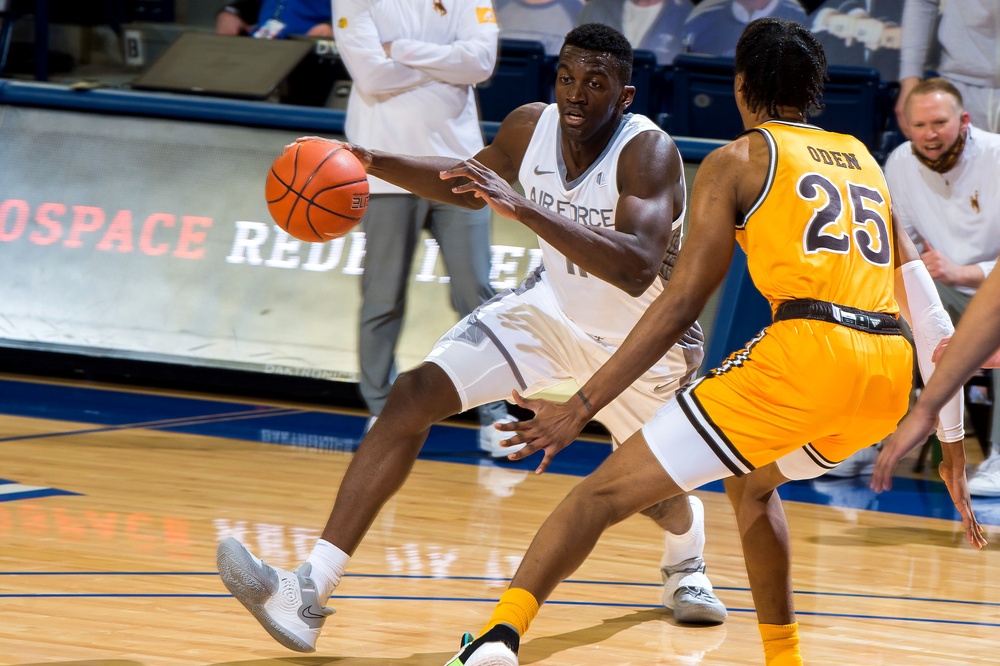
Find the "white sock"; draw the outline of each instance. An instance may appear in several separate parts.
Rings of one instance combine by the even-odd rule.
[[[704,515],[704,508],[701,500],[693,495],[687,495],[692,514],[692,524],[687,533],[676,535],[668,531],[665,534],[665,550],[660,566],[673,566],[692,558],[702,556],[705,544]]]
[[[350,556],[328,541],[319,538],[306,561],[312,566],[311,576],[316,584],[321,602],[325,603],[339,583],[350,560]]]

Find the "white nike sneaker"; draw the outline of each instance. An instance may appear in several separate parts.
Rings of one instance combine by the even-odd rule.
[[[984,460],[977,469],[975,473],[968,481],[968,488],[972,496],[977,497],[996,497],[1000,496],[1000,454],[993,454]]]
[[[268,565],[251,553],[235,538],[227,538],[219,544],[217,551],[217,564],[220,576],[227,589],[244,605],[270,635],[283,646],[298,652],[314,652],[316,642],[326,617],[336,612],[331,608],[326,607],[319,601],[315,584],[310,577],[311,564],[305,563],[292,572]]]

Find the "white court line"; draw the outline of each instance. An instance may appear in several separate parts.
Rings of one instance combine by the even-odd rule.
[[[40,490],[47,490],[51,488],[30,486],[16,483],[0,483],[0,495],[14,494],[19,493],[32,492]]]

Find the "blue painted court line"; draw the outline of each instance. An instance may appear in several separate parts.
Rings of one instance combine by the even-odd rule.
[[[158,395],[119,390],[0,379],[0,414],[98,425],[92,428],[30,436],[35,439],[141,428],[255,442],[353,452],[359,443],[367,417],[303,409],[276,408],[221,400]],[[957,521],[959,517],[942,482],[895,477],[893,491],[877,495],[867,487],[867,479],[822,479],[789,483],[778,489],[782,499],[814,504]],[[477,448],[478,429],[435,424],[420,455],[421,459],[477,465],[494,464],[512,470],[533,471],[541,457],[537,454],[519,462],[486,460]],[[608,444],[579,440],[553,460],[548,472],[584,477],[599,465],[611,451]],[[1000,499],[972,499],[980,524],[1000,526]],[[702,491],[723,492],[721,481],[703,486]],[[20,438],[0,439],[0,445]]]
[[[805,596],[839,597],[927,603],[950,604],[991,607],[1000,607],[1000,602],[979,601],[941,598],[821,591],[795,590],[793,594]],[[72,576],[218,576],[218,571],[185,571],[177,572],[155,571],[71,571],[67,572],[41,571],[30,572],[0,571],[0,576],[42,576],[47,577]],[[447,582],[464,581],[494,583],[510,583],[511,577],[499,577],[456,575],[442,576],[410,574],[382,574],[346,573],[345,578],[361,579],[404,580]],[[592,580],[583,579],[566,579],[559,585],[571,585],[615,586],[657,588],[663,587],[661,583]],[[750,587],[726,586],[714,585],[714,589],[724,591],[750,593]],[[368,598],[355,596],[342,598]]]
[[[71,491],[48,487],[28,486],[24,486],[12,480],[0,479],[0,502],[5,502],[19,500],[40,498],[44,497],[64,495],[76,495],[80,494]]]
[[[0,443],[5,442],[79,435],[133,429],[164,429],[213,423],[228,423],[246,419],[269,418],[276,416],[288,414],[302,414],[303,410],[291,409],[265,408],[256,408],[250,411],[214,414],[197,417],[165,419],[121,424],[107,426],[66,431],[53,431],[45,433],[0,438]]]
[[[125,598],[184,599],[197,598],[202,599],[231,598],[231,594],[207,593],[118,593],[112,594],[90,593],[35,593],[33,594],[0,594],[0,598],[8,599],[77,598],[101,598],[118,599]],[[843,618],[864,620],[926,623],[976,627],[1000,627],[1000,623],[918,617],[875,615],[855,613],[831,613],[816,611],[804,611],[796,610],[797,615],[816,617]],[[336,598],[344,600],[434,602],[450,602],[496,604],[496,598],[473,598],[426,596],[378,595],[343,595]],[[576,606],[635,609],[651,609],[656,607],[649,604],[581,601],[548,600],[546,606]],[[755,608],[728,607],[729,613],[756,614]]]

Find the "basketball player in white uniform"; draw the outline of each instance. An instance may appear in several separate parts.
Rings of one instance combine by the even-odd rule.
[[[469,160],[395,155],[348,144],[371,174],[429,199],[476,208],[489,204],[497,214],[516,220],[538,233],[543,265],[520,286],[489,301],[443,336],[422,364],[396,378],[384,411],[358,449],[343,480],[325,530],[306,562],[292,573],[264,564],[233,538],[222,542],[218,551],[219,570],[225,584],[277,641],[294,650],[311,652],[329,609],[323,607],[344,573],[347,563],[381,508],[405,480],[432,424],[474,406],[511,396],[515,389],[524,396],[571,379],[584,384],[611,355],[662,288],[678,249],[686,202],[682,160],[671,138],[645,117],[625,113],[633,97],[631,46],[621,33],[601,24],[585,24],[569,32],[559,58],[555,105],[531,104],[513,111],[503,122],[493,143]],[[681,496],[645,511],[668,533],[661,568],[664,585],[662,602],[681,622],[720,623],[728,616],[705,574],[703,508],[697,498]],[[625,440],[698,371],[703,355],[701,330],[696,324],[657,364],[596,416],[618,443]],[[547,450],[537,472],[545,470],[555,453]],[[525,197],[510,186],[520,180]]]

